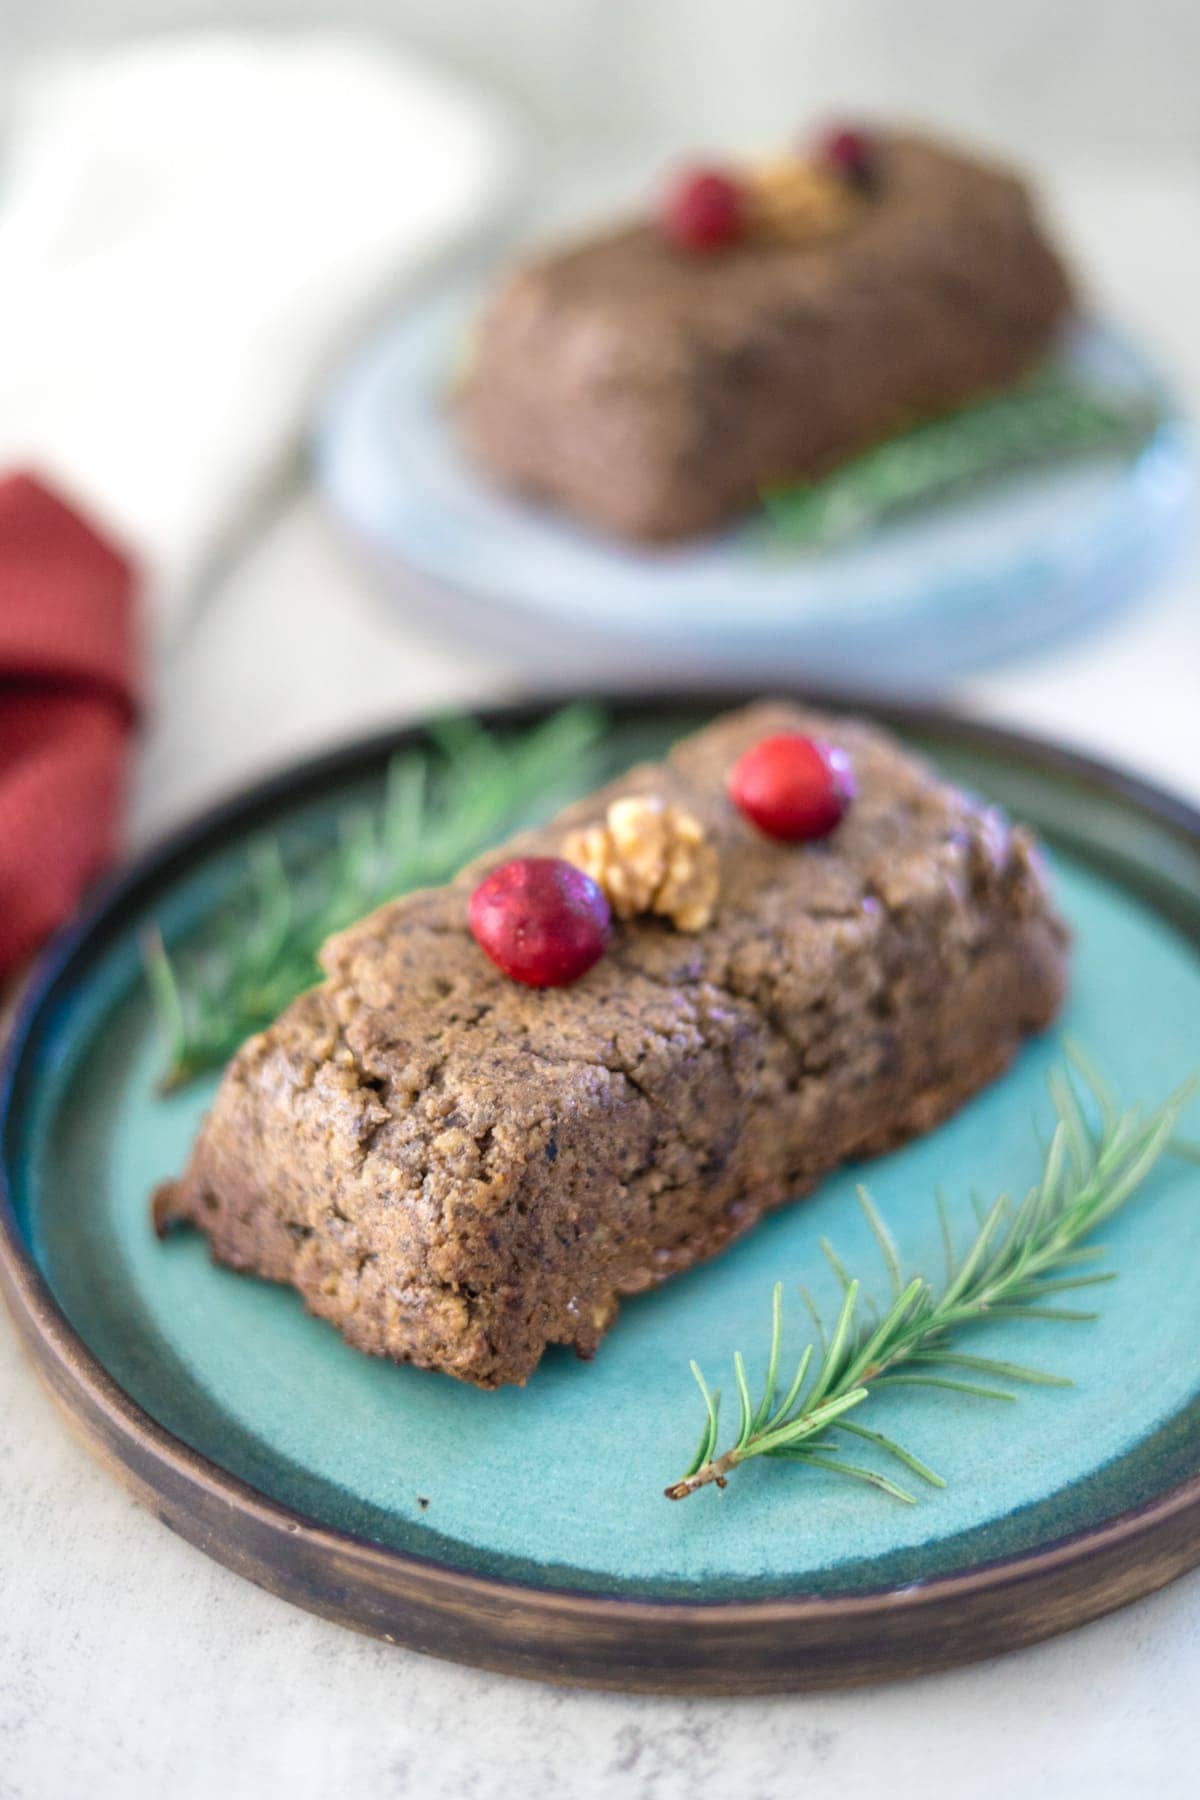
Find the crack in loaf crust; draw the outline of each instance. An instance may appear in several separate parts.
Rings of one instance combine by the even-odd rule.
[[[653,223],[634,224],[523,264],[504,282],[483,316],[458,411],[469,449],[502,483],[562,506],[617,536],[661,542],[705,532],[755,506],[765,486],[812,477],[920,416],[930,416],[1014,382],[1041,356],[1072,306],[1069,283],[1020,183],[1005,172],[917,139],[894,136],[879,141],[879,191],[843,237],[804,247],[751,243],[701,257],[671,248]]]
[[[155,1196],[159,1227],[184,1219],[205,1230],[218,1260],[293,1286],[354,1345],[488,1386],[525,1381],[551,1342],[591,1355],[623,1296],[648,1288],[716,1251],[848,1158],[877,1153],[931,1127],[1007,1065],[1023,1035],[1048,1023],[1063,997],[1065,944],[1028,835],[942,782],[876,728],[769,704],[727,717],[676,746],[666,764],[642,767],[464,872],[453,885],[398,899],[326,945],[326,979],[234,1057],[183,1177]],[[566,826],[596,819],[614,793],[658,793],[695,813],[720,849],[723,888],[715,923],[692,937],[650,917],[615,926],[610,952],[575,986],[537,991],[510,982],[484,957],[467,930],[467,898],[481,871],[516,852],[557,851]],[[803,847],[774,844],[747,826],[723,795],[726,772],[741,749],[782,728],[821,734],[847,748],[858,776],[859,796],[833,838]]]

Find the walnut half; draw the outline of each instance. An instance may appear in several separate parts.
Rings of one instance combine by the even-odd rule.
[[[605,823],[573,831],[564,839],[562,855],[598,882],[617,916],[625,920],[646,912],[664,916],[683,932],[698,932],[708,925],[714,914],[719,888],[719,862],[716,850],[696,818],[654,796],[629,796],[610,803]]]
[[[864,199],[841,176],[796,157],[782,157],[751,169],[748,186],[750,235],[759,241],[802,246],[841,236],[860,216]]]

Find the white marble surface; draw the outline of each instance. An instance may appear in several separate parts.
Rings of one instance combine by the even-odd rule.
[[[435,1800],[610,1796],[670,1800],[709,1786],[732,1800],[775,1800],[801,1792],[893,1800],[967,1793],[979,1800],[1049,1800],[1078,1788],[1098,1800],[1134,1792],[1175,1800],[1194,1794],[1200,1751],[1200,1576],[1068,1638],[989,1665],[882,1691],[770,1701],[676,1702],[555,1691],[439,1664],[341,1631],[251,1588],[195,1552],[130,1503],[74,1444],[19,1357],[6,1321],[0,1327],[0,1800],[247,1797],[283,1792],[297,1800],[354,1792]],[[301,492],[224,582],[160,672],[159,701],[144,744],[132,825],[138,842],[261,769],[341,737],[428,707],[518,689],[522,674],[414,624],[347,559],[310,496]],[[1169,583],[1094,639],[962,684],[959,697],[991,713],[1059,735],[1126,762],[1200,800],[1200,557],[1194,553]],[[1057,182],[1059,207],[1106,306],[1159,345],[1193,403],[1200,399],[1200,344],[1193,335],[1200,260],[1200,188],[1189,171],[1165,163],[1152,180],[1091,168]]]

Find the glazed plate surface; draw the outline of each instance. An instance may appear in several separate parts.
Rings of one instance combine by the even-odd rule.
[[[317,426],[318,476],[335,516],[394,580],[395,589],[445,627],[496,635],[535,667],[576,667],[592,680],[598,667],[625,667],[632,651],[640,666],[676,681],[681,674],[816,679],[900,686],[979,666],[1080,628],[1140,592],[1169,561],[1185,528],[1195,486],[1192,436],[1141,350],[1107,326],[1082,326],[1061,348],[1060,363],[1105,389],[1157,405],[1163,422],[1142,450],[1035,468],[888,521],[872,535],[817,552],[783,548],[769,539],[761,521],[696,544],[658,550],[630,549],[493,487],[464,457],[448,402],[449,384],[480,295],[451,288],[408,308],[359,351],[333,386]]]
[[[752,1464],[729,1485],[671,1505],[661,1490],[686,1467],[701,1423],[688,1357],[728,1388],[731,1351],[744,1350],[754,1379],[764,1360],[772,1283],[784,1280],[790,1347],[807,1342],[799,1284],[836,1311],[837,1285],[817,1246],[824,1235],[881,1296],[887,1279],[853,1194],[865,1179],[910,1268],[936,1276],[943,1254],[933,1194],[941,1189],[962,1242],[972,1225],[972,1194],[1024,1189],[1038,1167],[1037,1135],[1049,1117],[1045,1078],[1063,1054],[1059,1031],[1028,1047],[1009,1075],[924,1141],[832,1179],[718,1259],[627,1305],[591,1365],[554,1350],[525,1389],[482,1394],[437,1375],[366,1359],[305,1313],[296,1295],[211,1265],[200,1237],[155,1241],[146,1206],[153,1184],[180,1168],[216,1080],[161,1098],[154,1089],[162,1053],[141,972],[139,939],[152,921],[176,941],[238,893],[248,843],[266,827],[304,844],[327,838],[347,805],[378,789],[396,739],[356,749],[258,792],[147,865],[43,968],[12,1047],[2,1154],[11,1205],[4,1265],[17,1316],[59,1396],[142,1495],[224,1561],[334,1616],[444,1653],[567,1678],[625,1682],[601,1666],[589,1615],[668,1618],[673,1604],[758,1620],[734,1670],[703,1660],[685,1623],[640,1665],[635,1649],[623,1664],[628,1684],[706,1689],[814,1682],[821,1634],[788,1652],[786,1610],[799,1600],[828,1616],[827,1652],[858,1608],[864,1621],[848,1680],[984,1653],[1067,1624],[1169,1577],[1157,1540],[1115,1590],[1086,1546],[1120,1522],[1177,1507],[1200,1467],[1200,1341],[1194,1300],[1200,1264],[1200,1168],[1170,1160],[1103,1236],[1118,1281],[1100,1290],[1098,1323],[1009,1322],[973,1332],[970,1350],[1050,1368],[1073,1379],[1070,1390],[1024,1388],[1016,1406],[908,1389],[872,1401],[873,1421],[934,1465],[949,1483],[910,1508],[816,1470]],[[1070,760],[927,713],[892,718],[950,773],[1030,819],[1050,838],[1059,898],[1076,935],[1072,995],[1061,1027],[1085,1046],[1125,1101],[1156,1101],[1200,1063],[1200,847],[1191,816]],[[871,1609],[1059,1556],[1069,1546],[1075,1612],[1039,1615],[1034,1581],[1025,1626],[999,1641],[920,1634],[897,1664]],[[614,704],[605,756],[614,770],[665,745],[716,707],[700,701]],[[471,1598],[448,1641],[397,1599],[386,1573]],[[575,1622],[567,1643],[538,1645],[538,1606]],[[1200,1558],[1200,1524],[1189,1521],[1173,1552],[1180,1567]],[[484,1599],[504,1612],[511,1654],[489,1637]],[[274,1549],[257,1544],[264,1517],[278,1525]]]

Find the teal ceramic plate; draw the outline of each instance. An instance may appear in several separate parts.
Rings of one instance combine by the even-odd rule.
[[[1194,1295],[1200,1270],[1200,1169],[1167,1162],[1104,1238],[1119,1280],[1104,1290],[1097,1324],[1010,1323],[975,1333],[972,1350],[1058,1369],[1074,1387],[1024,1390],[1015,1407],[909,1389],[878,1400],[875,1422],[939,1467],[949,1484],[909,1508],[814,1469],[751,1465],[729,1486],[672,1506],[661,1491],[687,1464],[700,1423],[688,1357],[715,1373],[738,1345],[760,1361],[775,1278],[833,1304],[836,1288],[817,1242],[825,1234],[855,1266],[876,1266],[849,1170],[716,1261],[628,1305],[592,1365],[552,1352],[525,1389],[481,1394],[439,1376],[365,1359],[304,1312],[295,1294],[214,1267],[196,1236],[156,1242],[146,1212],[151,1187],[181,1166],[214,1081],[162,1098],[153,1091],[160,1052],[140,970],[139,937],[151,920],[177,940],[238,891],[248,842],[265,827],[308,842],[327,837],[347,804],[375,789],[402,734],[352,748],[265,786],[193,828],[135,870],[40,967],[10,1047],[3,1117],[4,1275],[10,1302],[40,1367],[93,1444],[169,1523],[254,1580],[348,1623],[446,1655],[562,1679],[697,1691],[803,1686],[908,1672],[1028,1642],[1142,1593],[1200,1559],[1200,1343]],[[1064,1022],[1129,1100],[1156,1100],[1200,1062],[1200,824],[1186,809],[1096,766],[931,712],[874,707],[950,773],[1034,822],[1051,844],[1059,894],[1076,934],[1072,996]],[[1037,1165],[1036,1127],[1047,1119],[1045,1077],[1062,1052],[1056,1036],[1029,1046],[1011,1073],[937,1132],[869,1167],[872,1192],[912,1267],[941,1266],[935,1189],[965,1230],[973,1192],[1024,1187]],[[606,754],[614,769],[661,747],[719,705],[700,697],[613,702]]]

